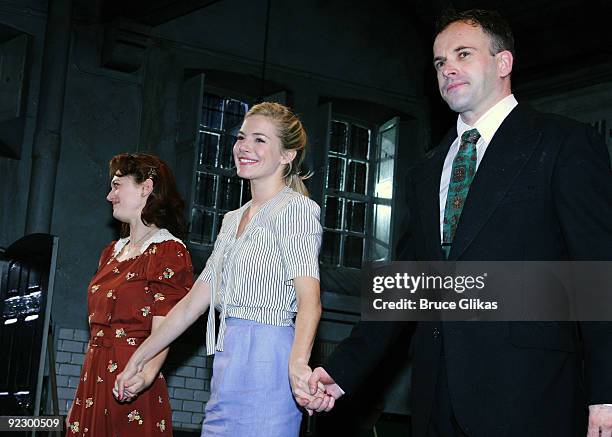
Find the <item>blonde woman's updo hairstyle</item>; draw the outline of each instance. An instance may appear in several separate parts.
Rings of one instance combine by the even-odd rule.
[[[301,175],[301,165],[304,159],[307,143],[307,136],[304,128],[298,117],[286,106],[272,102],[262,102],[252,107],[245,116],[245,119],[253,115],[259,115],[267,117],[274,120],[277,130],[277,134],[284,150],[289,151],[293,150],[296,151],[296,157],[285,167],[284,176],[286,185],[305,196],[309,196],[309,193],[303,181],[309,178],[311,174],[305,175]]]

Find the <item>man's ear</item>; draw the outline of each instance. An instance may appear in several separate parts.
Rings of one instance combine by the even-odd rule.
[[[509,51],[505,50],[496,54],[497,65],[498,73],[501,78],[506,78],[511,74],[513,66],[513,54]]]
[[[142,190],[142,196],[145,197],[151,194],[153,190],[153,181],[149,178],[148,178],[141,184]]]
[[[287,164],[295,159],[297,152],[296,150],[286,150],[282,152],[281,157],[281,163],[283,164]]]

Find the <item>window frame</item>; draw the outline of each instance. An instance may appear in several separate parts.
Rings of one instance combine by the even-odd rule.
[[[360,269],[362,264],[366,261],[371,237],[371,221],[376,198],[373,194],[373,157],[378,147],[375,140],[378,136],[378,127],[373,123],[341,113],[334,112],[332,108],[329,124],[327,146],[325,152],[325,161],[323,183],[323,196],[321,206],[321,214],[324,233],[340,234],[338,263],[334,264],[322,261],[323,266],[352,269]],[[339,122],[369,130],[370,134],[368,153],[365,160],[350,157],[348,149],[344,154],[331,151],[331,127],[333,122]],[[366,184],[365,194],[354,193],[346,190],[346,176],[348,172],[349,165],[352,161],[366,164]],[[356,201],[365,203],[363,234],[346,228],[347,201]],[[361,258],[361,263],[360,267],[347,266],[345,261],[346,236],[361,238],[363,242]],[[332,155],[346,158],[343,174],[342,189],[329,188],[329,159]],[[341,228],[337,229],[328,227],[325,222],[327,206],[326,198],[333,197],[343,200],[340,222]]]
[[[221,208],[220,202],[222,178],[238,178],[240,185],[240,198],[238,208],[245,203],[244,196],[246,190],[248,190],[248,182],[237,177],[235,166],[228,168],[224,168],[217,165],[200,164],[200,152],[202,135],[208,133],[223,135],[230,131],[222,132],[213,128],[203,129],[201,121],[204,116],[203,100],[206,94],[213,95],[221,99],[232,99],[247,104],[249,109],[255,104],[256,98],[225,88],[212,85],[205,85],[202,90],[202,110],[197,132],[193,145],[194,153],[191,181],[189,212],[189,229],[187,239],[190,245],[208,249],[213,247],[221,227],[223,216],[232,209]],[[216,176],[215,193],[215,206],[200,205],[197,201],[198,187],[198,174],[206,174]],[[197,209],[203,213],[207,212],[213,214],[213,222],[209,242],[195,238],[192,231],[193,221],[193,212]]]

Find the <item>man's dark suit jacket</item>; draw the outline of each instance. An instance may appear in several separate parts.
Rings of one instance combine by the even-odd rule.
[[[471,436],[586,436],[587,404],[612,403],[612,323],[530,322],[420,322],[412,335],[413,363],[411,405],[414,437],[425,436],[431,411],[441,359],[446,361],[450,398],[458,423]],[[506,118],[490,143],[474,178],[460,220],[449,258],[458,261],[529,260],[548,261],[565,260],[612,260],[612,175],[607,151],[602,139],[589,127],[565,118],[539,113],[520,104]],[[444,159],[457,133],[452,131],[430,156],[411,171],[409,186],[410,226],[402,260],[442,260],[439,218],[439,185]],[[325,369],[348,394],[354,391],[383,358],[388,347],[409,347],[400,323],[359,323],[349,338],[342,342],[326,363]]]

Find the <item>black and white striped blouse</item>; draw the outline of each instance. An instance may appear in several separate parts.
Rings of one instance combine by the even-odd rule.
[[[322,227],[320,223],[320,208],[315,202],[286,186],[271,199],[264,203],[251,219],[240,237],[236,239],[236,233],[243,214],[251,202],[225,215],[220,232],[215,242],[214,249],[199,279],[211,284],[211,300],[220,314],[221,321],[216,345],[216,349],[222,351],[226,317],[236,317],[279,326],[290,326],[297,311],[296,294],[292,279],[302,276],[309,276],[319,279],[318,257],[322,238]],[[215,353],[215,328],[214,311],[210,311],[207,324],[207,354]]]

